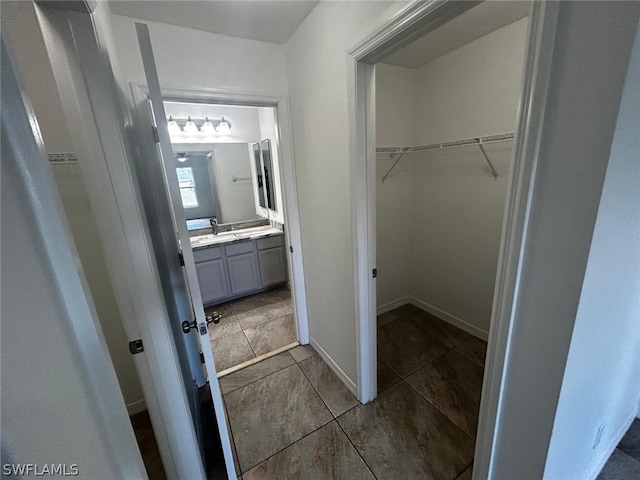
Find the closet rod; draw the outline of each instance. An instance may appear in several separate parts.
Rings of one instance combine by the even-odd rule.
[[[381,183],[383,183],[397,165],[400,159],[406,154],[417,153],[432,150],[437,150],[467,146],[478,146],[494,177],[497,178],[497,173],[490,160],[483,146],[486,144],[496,143],[513,140],[514,136],[514,132],[480,137],[470,138],[439,143],[409,147],[380,147],[376,148],[376,153],[387,153],[393,156],[400,153],[400,155],[384,176]]]

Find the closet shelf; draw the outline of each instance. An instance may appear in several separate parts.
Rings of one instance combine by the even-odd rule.
[[[497,178],[497,173],[490,160],[484,148],[485,144],[498,143],[512,140],[514,137],[514,132],[510,133],[506,133],[479,137],[469,138],[433,144],[415,146],[399,147],[376,147],[376,153],[385,153],[390,155],[391,157],[398,156],[392,166],[382,178],[382,184],[404,156],[408,154],[424,152],[426,151],[471,146],[478,146],[494,177]]]

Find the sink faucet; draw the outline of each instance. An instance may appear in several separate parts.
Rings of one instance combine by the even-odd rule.
[[[213,235],[217,235],[218,233],[218,224],[216,220],[217,219],[211,218],[210,221],[211,226]]]

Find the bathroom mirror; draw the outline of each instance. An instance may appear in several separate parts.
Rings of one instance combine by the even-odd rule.
[[[257,219],[252,178],[252,147],[247,143],[215,143],[209,151],[193,151],[177,153],[175,163],[185,215],[189,225],[200,228],[209,226],[209,219],[214,219],[218,224],[243,222]]]
[[[260,144],[256,143],[252,145],[253,152],[254,164],[257,180],[258,203],[261,207],[266,208],[265,196],[264,177],[262,165],[261,153],[260,148]]]
[[[271,210],[276,210],[275,197],[274,180],[272,156],[271,143],[269,139],[266,139],[260,142],[260,147],[262,155],[264,171],[264,181],[266,192],[266,199],[267,207]]]

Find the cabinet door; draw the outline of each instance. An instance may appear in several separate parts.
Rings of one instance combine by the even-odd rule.
[[[264,287],[274,285],[286,281],[286,274],[285,261],[282,246],[270,249],[262,250],[258,252],[262,285]]]
[[[229,273],[232,294],[235,295],[255,290],[260,288],[258,274],[258,267],[255,253],[251,252],[243,254],[227,257],[227,262]]]
[[[224,298],[230,295],[223,259],[215,259],[196,264],[196,268],[200,289],[201,290],[203,303],[207,304]]]

